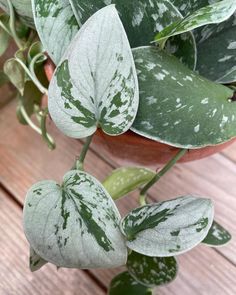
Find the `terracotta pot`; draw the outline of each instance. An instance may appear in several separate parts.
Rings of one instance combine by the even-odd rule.
[[[155,167],[168,161],[179,151],[179,149],[169,145],[160,143],[138,135],[131,131],[129,131],[119,136],[108,136],[99,129],[94,136],[93,142],[100,153],[107,155],[121,165],[134,164],[144,166]],[[192,161],[204,158],[219,152],[221,151],[236,141],[236,137],[228,142],[214,146],[209,146],[204,148],[188,150],[184,157],[179,162],[185,162]],[[51,80],[55,67],[49,59],[45,65],[45,72],[49,81]]]

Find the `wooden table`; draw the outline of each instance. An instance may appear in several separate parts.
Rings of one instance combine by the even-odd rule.
[[[11,101],[0,109],[0,245],[1,249],[0,262],[0,295],[96,295],[105,294],[110,280],[120,269],[108,270],[86,271],[63,269],[57,270],[53,265],[47,265],[37,272],[31,273],[28,268],[28,245],[22,229],[22,207],[27,189],[34,183],[43,179],[54,179],[60,182],[64,174],[73,164],[75,156],[79,154],[82,146],[81,142],[63,136],[53,125],[49,128],[57,142],[57,149],[51,153],[47,148],[39,136],[28,127],[19,125],[15,116],[15,101]],[[153,200],[162,200],[186,194],[193,194],[212,197],[215,204],[215,219],[230,230],[234,237],[231,243],[223,248],[214,249],[201,245],[186,254],[179,256],[179,277],[171,284],[155,290],[155,295],[236,295],[236,289],[236,153],[236,144],[222,153],[200,161],[178,165],[170,172],[154,187],[150,191],[149,197]],[[102,181],[112,170],[116,164],[107,160],[92,146],[86,160],[86,170]],[[122,215],[137,204],[137,193],[132,193],[130,197],[118,202]]]

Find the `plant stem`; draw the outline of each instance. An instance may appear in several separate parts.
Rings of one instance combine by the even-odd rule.
[[[185,154],[187,151],[187,149],[181,149],[163,168],[156,174],[152,180],[143,187],[140,193],[140,199],[143,204],[144,204],[145,200],[145,195],[146,197],[147,192],[155,183],[159,181],[161,177],[167,173]]]
[[[47,144],[50,150],[56,149],[55,148],[56,146],[54,141],[52,137],[47,133],[46,125],[46,121],[48,114],[48,108],[46,108],[46,109],[40,112],[41,118],[40,123],[42,135],[42,137]]]
[[[92,135],[88,137],[87,137],[86,141],[84,145],[80,155],[78,159],[75,164],[74,168],[76,168],[78,170],[84,170],[84,161],[90,145],[93,137],[93,135]]]

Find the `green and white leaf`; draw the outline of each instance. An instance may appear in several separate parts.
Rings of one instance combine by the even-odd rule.
[[[139,283],[126,271],[117,275],[115,278],[113,278],[110,284],[108,292],[108,295],[152,295],[152,290],[149,288]]]
[[[83,138],[91,135],[97,130],[98,126],[106,133],[110,135],[118,135],[127,131],[131,126],[137,113],[139,97],[137,76],[134,62],[131,50],[125,32],[114,5],[110,5],[102,9],[92,16],[83,26],[70,45],[56,70],[55,74],[50,84],[49,91],[49,110],[53,120],[59,129],[68,136],[76,138]]]
[[[79,27],[70,5],[69,0],[54,0],[50,1],[46,0],[32,0],[32,4],[36,28],[43,45],[43,46],[53,60],[55,64],[58,64],[69,45],[71,41],[79,30]]]
[[[200,74],[212,80],[225,84],[232,83],[236,81],[236,13],[228,20],[220,24],[213,26],[207,26],[202,29],[198,34],[198,58],[197,69]]]
[[[221,225],[214,221],[206,237],[202,242],[203,243],[210,246],[215,247],[217,247],[222,246],[226,244],[230,241],[232,237],[230,233],[221,226]]]
[[[172,3],[176,6],[183,16],[186,16],[205,6],[218,2],[222,1],[220,0],[171,0]]]
[[[70,0],[71,3],[76,16],[79,23],[82,24],[94,13],[100,9],[112,3],[115,4],[127,34],[130,44],[132,48],[150,44],[156,34],[172,23],[181,19],[182,19],[182,16],[175,6],[168,0],[151,1],[141,0],[132,1],[122,0],[112,0],[108,1],[104,0],[89,0],[91,1],[83,0],[78,1],[76,0]],[[182,36],[177,36],[168,41],[167,48],[168,52],[174,54],[181,59],[181,61],[188,65],[190,68],[194,69],[196,65],[196,46],[194,37],[192,33],[188,32]]]
[[[33,15],[32,11],[31,0],[11,0],[11,2],[16,11],[17,14],[20,18],[23,23],[32,28],[34,28],[34,24]],[[1,8],[8,13],[9,13],[9,9],[8,7],[7,0],[0,0],[0,8]]]
[[[24,220],[24,228],[26,236],[31,246],[41,258],[60,267],[88,269],[89,268],[107,268],[120,266],[126,264],[127,254],[127,250],[124,239],[119,229],[120,215],[116,206],[110,196],[99,182],[95,178],[84,172],[74,170],[67,173],[61,186],[53,181],[43,181],[36,184],[28,191],[23,212]]]
[[[155,37],[155,41],[159,41],[167,39],[172,36],[178,35],[186,32],[191,31],[199,27],[210,24],[214,24],[226,21],[236,10],[236,4],[235,0],[222,0],[222,1],[214,3],[210,5],[204,7],[194,12],[186,17],[182,20],[174,23],[170,25],[163,30]]]
[[[103,185],[114,200],[118,199],[139,188],[143,185],[150,181],[156,174],[154,171],[145,168],[137,167],[125,167],[123,168],[119,168],[115,170],[113,170],[112,174],[107,177],[103,182]]]
[[[131,129],[136,133],[148,138],[174,146],[184,148],[198,148],[206,146],[219,144],[227,141],[236,136],[236,103],[230,100],[233,96],[233,90],[226,87],[209,81],[193,72],[183,65],[174,57],[170,56],[154,47],[144,47],[133,50],[139,80],[140,92],[140,100],[138,113]]]
[[[151,257],[140,254],[136,252],[132,251],[128,257],[127,266],[129,272],[132,277],[138,282],[149,287],[154,287],[163,285],[167,284],[171,282],[176,278],[178,269],[177,260],[173,257]]]
[[[125,217],[123,219],[121,223],[121,229],[123,233],[127,238],[127,247],[141,254],[153,257],[168,257],[186,252],[201,243],[207,235],[213,221],[214,210],[211,200],[203,198],[198,198],[191,196],[185,196],[176,199],[155,204],[150,204],[133,210]]]
[[[30,248],[30,258],[29,262],[30,270],[33,272],[38,270],[44,266],[46,263],[47,265],[47,261],[46,261],[39,256],[34,250],[31,246]]]

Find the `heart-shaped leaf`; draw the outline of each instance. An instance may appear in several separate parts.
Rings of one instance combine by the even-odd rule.
[[[184,148],[197,148],[210,145],[215,145],[227,141],[236,136],[236,103],[230,100],[233,96],[233,90],[218,84],[209,81],[203,78],[182,65],[176,58],[170,56],[154,47],[146,47],[133,50],[138,74],[140,90],[140,104],[137,116],[131,130],[137,133],[148,138],[174,146]]]
[[[222,22],[226,20],[235,12],[236,8],[236,4],[235,0],[222,0],[222,1],[203,7],[190,15],[189,15],[182,20],[174,23],[170,25],[163,30],[156,36],[155,40],[160,41],[164,39],[168,39],[169,37],[184,33],[195,29],[202,26],[209,24],[213,24]]]
[[[139,283],[127,272],[124,272],[119,274],[112,280],[109,288],[108,295],[152,295],[152,290],[149,288]]]
[[[46,261],[39,256],[34,250],[31,246],[30,248],[30,259],[29,263],[30,269],[32,272],[39,270],[40,268],[46,264],[47,264],[47,261]]]
[[[141,254],[148,255],[146,256],[168,257],[186,252],[194,247],[204,240],[212,224],[214,212],[212,202],[208,199],[190,196],[182,197],[176,199],[155,204],[150,204],[136,209],[130,212],[121,222],[121,229],[128,240],[127,245],[129,248]]]
[[[11,58],[4,63],[4,72],[8,77],[12,84],[17,88],[21,95],[23,95],[24,91],[25,83],[25,73],[23,68],[22,67],[15,58]]]
[[[62,56],[73,38],[78,31],[79,27],[70,5],[69,0],[55,0],[51,1],[45,0],[32,0],[32,4],[35,22],[36,28],[43,45],[45,49],[53,60],[55,64],[58,64]]]
[[[217,247],[222,246],[228,243],[231,239],[232,238],[230,233],[221,226],[221,225],[214,221],[206,237],[202,242],[203,243],[213,247]]]
[[[116,206],[111,198],[100,183],[96,179],[84,172],[75,170],[67,173],[61,186],[53,181],[43,181],[36,184],[30,189],[27,195],[24,208],[24,229],[28,240],[31,246],[37,253],[41,257],[45,260],[61,267],[78,268],[105,268],[121,266],[126,263],[127,251],[123,237],[119,229],[120,216]]]
[[[160,286],[172,282],[176,277],[178,269],[177,260],[173,257],[149,257],[132,251],[130,255],[128,256],[127,267],[130,274],[137,281],[144,285],[151,287]]]
[[[1,27],[0,28],[0,56],[3,55],[8,47],[9,43],[9,36],[7,32]]]
[[[147,169],[139,167],[126,167],[124,168],[119,168],[113,171],[111,175],[110,175],[104,180],[103,185],[114,200],[118,199],[135,190],[150,181],[156,174],[154,171]]]
[[[132,124],[137,113],[139,96],[138,95],[138,83],[135,66],[132,54],[125,32],[114,5],[110,5],[102,9],[92,16],[83,26],[70,45],[56,71],[49,88],[49,110],[53,120],[61,131],[70,137],[81,138],[92,135],[96,131],[98,124],[104,132],[110,135],[118,135],[127,131]]]
[[[102,1],[104,0],[89,0],[91,1],[83,0],[78,1],[76,0],[70,0],[71,3],[76,16],[79,23],[82,24],[95,12],[109,4],[115,3],[130,42],[131,47],[136,47],[150,44],[156,34],[172,23],[181,20],[182,16],[178,10],[170,1],[166,0],[153,1],[139,0],[134,1],[120,0]],[[190,68],[194,69],[196,65],[196,47],[195,40],[191,32],[189,32],[180,37],[178,36],[168,41],[167,48],[168,52],[174,54],[181,59],[183,63],[187,64]]]

